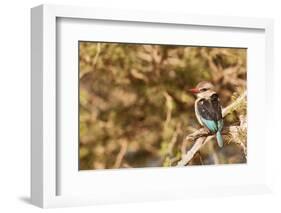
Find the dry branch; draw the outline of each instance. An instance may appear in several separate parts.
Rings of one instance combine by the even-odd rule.
[[[181,159],[177,164],[177,166],[183,166],[187,165],[194,156],[201,148],[205,144],[212,138],[214,137],[212,133],[211,133],[205,128],[200,128],[200,129],[186,136],[183,142],[185,145],[190,141],[194,141],[194,144],[191,149],[186,152],[185,152],[185,148],[182,148],[182,153],[186,154],[183,154]],[[240,116],[240,125],[238,126],[234,126],[224,127],[222,134],[224,135],[229,133],[232,137],[239,138],[237,135],[242,131],[246,129],[247,127],[247,122],[244,116]],[[228,114],[236,110],[246,98],[246,90],[244,93],[231,104],[222,110],[223,117],[224,117]],[[246,158],[246,147],[243,141],[239,140],[235,142],[237,143],[241,146]]]
[[[244,101],[247,95],[245,90],[245,92],[243,94],[232,103],[228,106],[222,110],[222,116],[225,117],[225,116],[233,111],[235,111],[239,106]]]
[[[121,146],[115,162],[113,167],[116,168],[120,168],[122,161],[126,153],[128,145],[127,141],[122,141],[120,145]]]

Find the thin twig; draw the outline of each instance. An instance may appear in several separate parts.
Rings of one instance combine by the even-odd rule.
[[[228,106],[222,110],[222,116],[224,117],[228,114],[237,109],[242,102],[243,102],[247,95],[246,91],[244,91],[244,93],[232,103]]]
[[[173,98],[165,91],[163,94],[166,100],[166,106],[167,110],[165,123],[164,124],[164,128],[168,125],[171,119],[172,113],[172,106]]]
[[[172,156],[174,147],[177,141],[178,136],[180,132],[180,126],[181,126],[179,122],[178,124],[175,131],[174,132],[171,140],[168,146],[168,153],[171,157]]]
[[[116,159],[115,163],[113,167],[114,168],[120,168],[121,164],[126,152],[128,144],[127,141],[122,141],[120,145],[121,147]]]

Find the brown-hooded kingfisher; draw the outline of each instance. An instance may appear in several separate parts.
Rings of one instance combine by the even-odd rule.
[[[216,134],[217,144],[218,142],[219,147],[223,147],[222,129],[223,129],[222,107],[221,107],[218,95],[214,90],[214,85],[209,82],[203,81],[205,82],[200,82],[195,88],[191,89],[189,89],[189,91],[196,95],[197,98],[195,102],[195,111],[196,117],[199,123],[203,126],[207,128],[211,133]]]

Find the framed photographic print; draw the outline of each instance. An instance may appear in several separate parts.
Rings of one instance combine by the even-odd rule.
[[[133,202],[148,200],[162,200],[214,195],[248,194],[269,192],[271,183],[270,154],[272,131],[270,127],[273,101],[269,91],[273,90],[273,86],[270,82],[273,77],[272,57],[273,53],[273,21],[268,19],[206,16],[199,16],[183,14],[166,14],[138,11],[105,10],[93,8],[44,5],[31,9],[32,36],[32,126],[31,199],[34,204],[43,207],[85,205],[102,203]]]

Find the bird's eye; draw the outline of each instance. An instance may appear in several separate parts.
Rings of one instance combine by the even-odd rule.
[[[203,88],[199,90],[202,92],[204,92],[208,90],[207,88]]]

